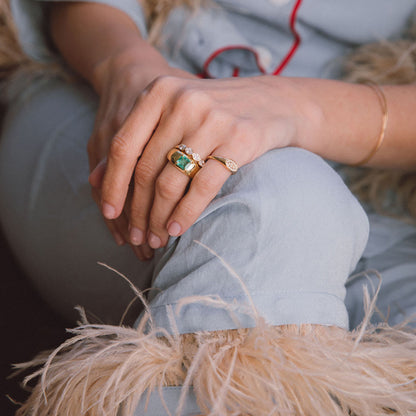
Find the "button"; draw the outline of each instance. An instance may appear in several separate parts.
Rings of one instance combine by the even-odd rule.
[[[287,4],[292,0],[269,0],[269,2],[277,6],[282,6]]]
[[[254,46],[254,48],[258,56],[258,60],[261,66],[265,69],[270,69],[270,68],[272,64],[272,54],[269,49],[266,48],[262,46]]]

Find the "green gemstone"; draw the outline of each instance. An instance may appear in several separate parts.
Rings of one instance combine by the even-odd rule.
[[[188,165],[192,164],[191,160],[187,157],[183,155],[182,154],[179,158],[174,161],[174,162],[179,168],[183,170],[188,170],[186,169],[190,167]]]

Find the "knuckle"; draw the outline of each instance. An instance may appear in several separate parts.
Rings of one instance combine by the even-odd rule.
[[[158,196],[162,199],[167,200],[174,200],[178,198],[178,194],[180,194],[181,190],[179,184],[175,181],[171,181],[173,180],[168,181],[163,178],[159,178],[156,182],[156,192]]]
[[[154,174],[150,165],[143,159],[138,163],[135,170],[134,179],[135,186],[137,186],[141,188],[147,188],[150,186],[154,179]]]
[[[124,137],[120,135],[116,135],[111,142],[110,149],[110,156],[117,160],[126,158],[128,156],[129,152],[129,145],[127,141]]]
[[[178,82],[178,78],[168,75],[160,75],[154,79],[150,86],[150,91],[161,93],[164,93],[173,89],[171,88],[175,88]]]
[[[206,108],[210,102],[209,98],[205,92],[192,88],[183,88],[177,96],[176,101],[176,107],[180,110],[191,110],[197,108]]]

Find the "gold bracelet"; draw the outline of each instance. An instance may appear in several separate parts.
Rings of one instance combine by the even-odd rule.
[[[382,110],[383,114],[382,123],[382,128],[377,142],[375,146],[372,150],[369,155],[359,162],[351,165],[352,166],[360,166],[364,165],[369,162],[380,148],[384,140],[385,136],[386,129],[388,121],[388,110],[386,97],[382,89],[378,84],[369,81],[364,84],[373,90],[376,94],[379,100]]]

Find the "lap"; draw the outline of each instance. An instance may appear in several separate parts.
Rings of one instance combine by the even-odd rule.
[[[10,108],[5,119],[0,146],[0,218],[8,238],[23,267],[43,295],[58,311],[69,316],[75,304],[82,304],[105,321],[115,322],[133,296],[127,285],[112,273],[98,266],[97,261],[105,262],[125,274],[141,289],[148,287],[156,262],[142,264],[127,247],[117,247],[102,220],[100,212],[90,196],[86,147],[93,126],[97,102],[96,97],[87,87],[67,84],[58,80],[49,79],[35,82]],[[165,293],[153,301],[155,309],[175,302],[179,296],[204,292],[203,279],[210,278],[209,293],[218,293],[221,285],[216,267],[205,267],[202,274],[198,262],[201,258],[201,249],[189,249],[195,238],[203,240],[210,234],[209,244],[244,275],[250,291],[258,297],[258,305],[266,311],[276,306],[275,299],[269,301],[271,290],[281,294],[286,290],[285,276],[298,275],[291,285],[310,285],[315,281],[307,276],[331,276],[336,269],[347,275],[359,257],[366,226],[363,218],[356,223],[351,218],[361,217],[358,211],[351,217],[347,210],[358,209],[350,194],[343,189],[342,180],[319,158],[298,149],[284,149],[269,153],[243,169],[228,181],[214,202],[201,217],[188,235],[177,242],[173,239],[167,253],[159,251],[156,286]],[[350,287],[347,299],[351,319],[362,295]],[[344,238],[343,233],[362,227],[358,240]],[[258,217],[261,221],[262,245],[260,249],[255,236],[259,231]],[[250,223],[244,223],[242,212],[248,202]],[[264,275],[279,274],[279,268],[286,274],[274,279],[264,279]],[[280,312],[295,313],[294,303],[288,310],[283,301]],[[323,277],[317,283],[320,290],[332,280]],[[280,222],[266,222],[265,218],[283,218]],[[257,257],[258,264],[246,262],[253,256]],[[343,289],[337,288],[338,298],[343,299]],[[332,216],[334,210],[342,216]]]
[[[346,327],[347,316],[343,301],[345,294],[344,282],[355,267],[364,248],[368,230],[368,224],[364,211],[337,174],[319,157],[300,149],[286,148],[270,151],[243,168],[228,180],[217,197],[208,207],[192,228],[175,242],[165,260],[165,266],[158,271],[154,286],[161,291],[152,301],[152,310],[157,324],[166,328],[170,327],[169,307],[174,310],[184,297],[202,296],[216,296],[227,303],[249,305],[246,289],[258,312],[272,325],[311,323]],[[232,321],[230,314],[216,305],[212,306],[192,301],[177,316],[177,326],[180,332],[194,332],[200,330],[215,330],[254,325],[248,312],[238,315],[238,324]],[[239,282],[214,255],[193,242],[196,238],[221,256],[241,278]]]

